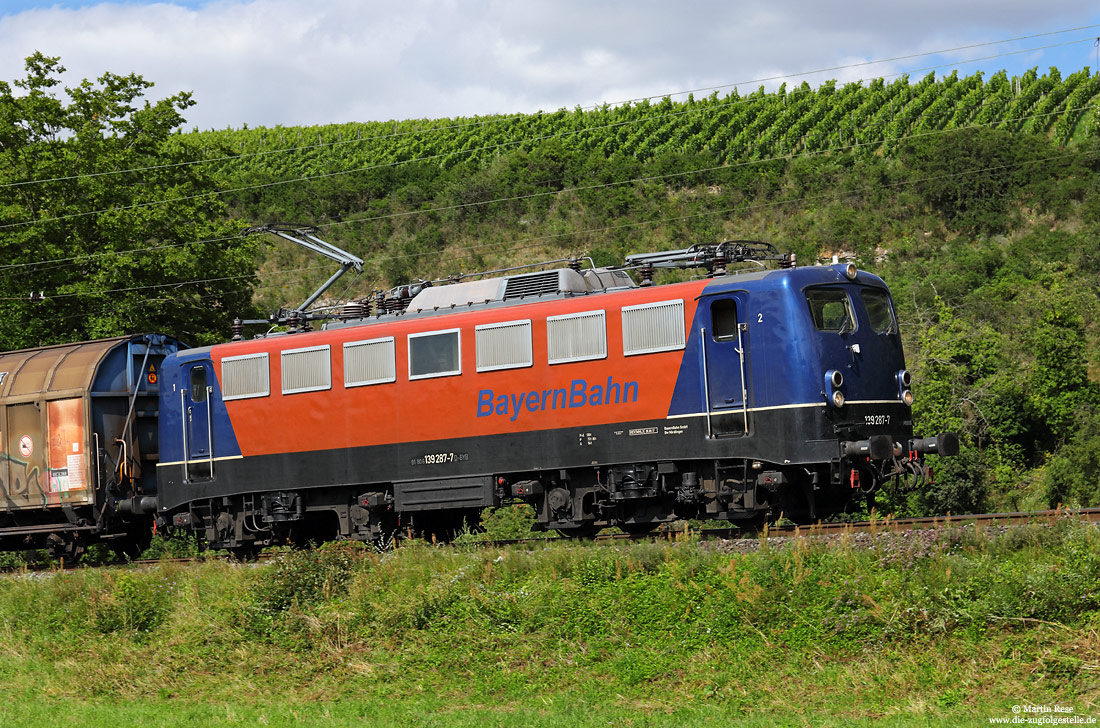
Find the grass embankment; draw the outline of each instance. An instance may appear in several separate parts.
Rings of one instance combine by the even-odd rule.
[[[96,726],[205,724],[210,725],[652,725],[989,724],[988,717],[1010,717],[1013,704],[1067,705],[1081,715],[1100,715],[1100,531],[1073,522],[998,531],[915,532],[761,547],[752,553],[727,553],[692,542],[617,545],[561,543],[485,550],[412,544],[385,555],[341,545],[287,554],[279,561],[249,568],[221,562],[138,570],[102,569],[0,578],[0,678],[6,694],[0,717],[8,725]]]

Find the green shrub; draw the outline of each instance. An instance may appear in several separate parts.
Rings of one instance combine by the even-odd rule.
[[[527,503],[517,503],[504,506],[483,509],[480,514],[480,527],[471,528],[468,524],[453,540],[458,544],[468,544],[498,540],[509,540],[539,537],[552,537],[544,532],[536,532],[532,530],[536,520],[534,509]]]
[[[85,564],[103,564],[115,560],[116,555],[113,549],[105,543],[99,542],[88,546],[81,558],[81,562]]]
[[[481,521],[487,537],[502,540],[526,538],[533,536],[532,530],[536,517],[534,510],[529,504],[523,503],[491,509],[486,509],[482,512]]]
[[[22,552],[14,551],[4,551],[0,553],[0,570],[13,570],[25,567],[27,564],[26,558]]]
[[[159,533],[153,535],[149,545],[141,554],[141,559],[186,558],[192,558],[198,556],[202,553],[202,547],[193,533],[180,531],[166,535]]]
[[[1100,505],[1100,433],[1097,429],[1100,425],[1100,415],[1091,413],[1073,435],[1069,441],[1056,451],[1041,471],[1039,478],[1050,506],[1089,507]]]
[[[125,631],[137,633],[148,633],[161,624],[170,610],[177,591],[177,581],[164,571],[145,572],[125,571],[120,573],[113,583],[108,583],[101,591],[92,594],[92,622],[95,629],[103,633]]]
[[[314,605],[343,593],[356,567],[363,563],[370,553],[368,547],[358,542],[343,541],[327,543],[320,547],[287,552],[271,563],[258,569],[250,585],[251,594],[259,609],[269,612],[285,611],[293,605]]]

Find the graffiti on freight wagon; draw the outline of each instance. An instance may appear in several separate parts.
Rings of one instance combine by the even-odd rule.
[[[0,456],[0,493],[6,506],[55,505],[74,500],[85,500],[83,480],[80,467],[71,475],[69,468],[43,470],[40,465],[3,452]]]

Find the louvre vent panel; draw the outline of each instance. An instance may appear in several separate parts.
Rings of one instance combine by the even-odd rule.
[[[228,400],[252,397],[267,396],[270,392],[269,358],[267,353],[226,358],[221,361],[221,383],[223,400]]]
[[[510,278],[507,282],[504,294],[504,299],[551,294],[557,294],[560,290],[559,271],[547,271],[540,273]]]
[[[601,310],[560,317],[550,317],[547,321],[549,363],[557,363],[602,358],[606,357],[606,329],[605,312]]]
[[[478,326],[476,332],[477,370],[482,371],[528,366],[533,363],[532,346],[531,321],[527,320],[492,325]]]
[[[282,393],[289,394],[330,389],[331,383],[330,346],[324,346],[305,349],[282,351],[281,358]]]
[[[395,346],[393,336],[388,338],[358,342],[344,343],[344,370],[345,386],[357,386],[396,381]]]
[[[624,355],[630,355],[683,349],[685,344],[684,305],[683,300],[676,300],[623,308],[622,313]]]

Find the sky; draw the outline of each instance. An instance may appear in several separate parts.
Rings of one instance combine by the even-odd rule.
[[[703,89],[746,93],[762,85],[858,81],[907,73],[915,80],[934,70],[939,74],[1008,71],[1010,75],[1055,66],[1065,75],[1097,64],[1100,8],[1075,0],[924,0],[919,3],[871,0],[826,3],[807,0],[725,0],[409,0],[382,2],[363,0],[130,0],[121,2],[0,0],[0,79],[10,82],[24,76],[24,59],[36,50],[62,59],[65,86],[109,73],[136,73],[155,84],[146,95],[151,101],[189,90],[197,104],[186,112],[187,129],[224,129],[523,113],[610,104]]]

